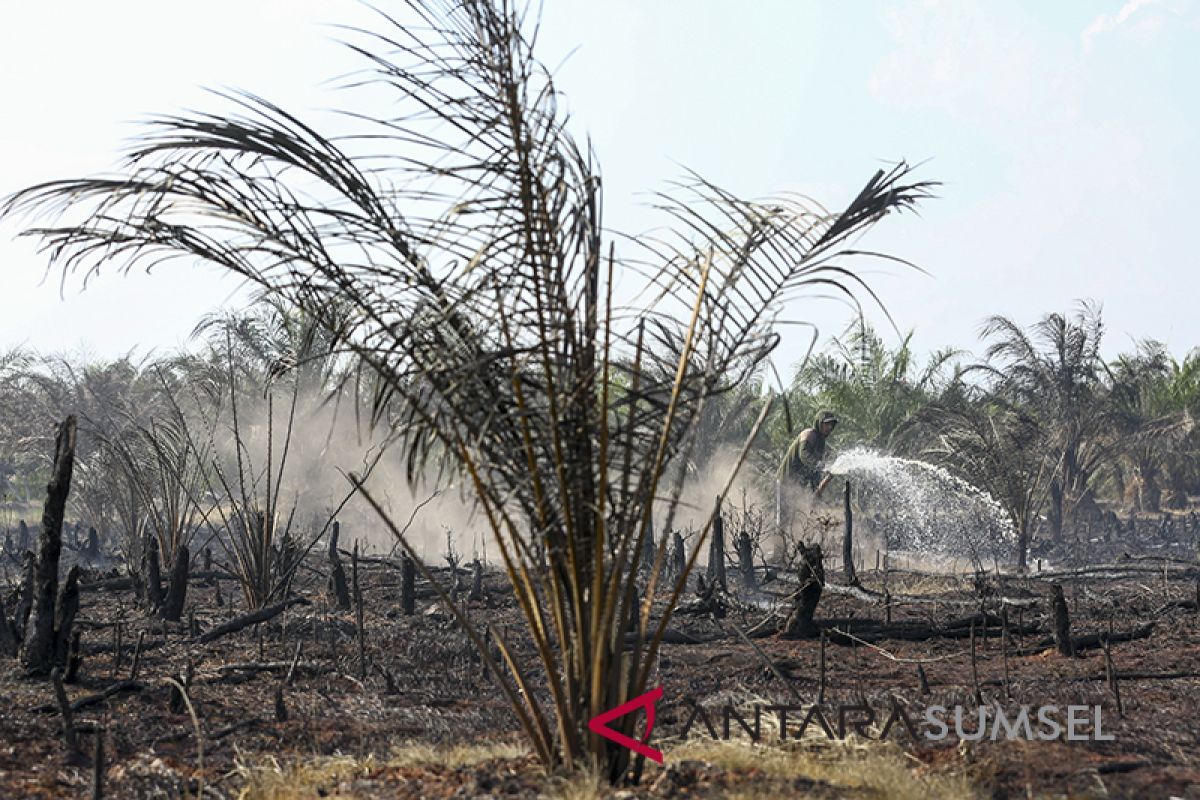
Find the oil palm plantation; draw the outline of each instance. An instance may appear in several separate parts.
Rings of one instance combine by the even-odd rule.
[[[892,452],[897,448],[901,434],[913,416],[928,404],[937,400],[954,379],[953,361],[960,354],[952,349],[940,350],[930,354],[922,366],[912,348],[912,333],[905,334],[892,348],[861,318],[846,336],[832,339],[826,348],[804,364],[795,374],[792,396],[802,400],[794,405],[802,410],[801,421],[807,421],[819,408],[835,409],[839,417],[838,440],[842,446],[861,445]]]
[[[778,342],[773,326],[787,301],[814,284],[851,291],[859,281],[843,259],[847,238],[927,195],[928,185],[910,181],[905,166],[875,174],[839,214],[793,198],[746,202],[693,175],[658,204],[677,224],[670,237],[618,239],[603,227],[601,180],[594,157],[572,138],[549,72],[533,56],[535,25],[505,2],[416,2],[405,19],[381,20],[380,31],[347,33],[366,66],[351,82],[371,90],[372,111],[346,115],[359,129],[339,138],[325,137],[285,110],[252,95],[232,95],[224,112],[159,118],[134,145],[119,174],[35,186],[9,200],[7,211],[63,212],[54,222],[31,229],[63,270],[85,272],[116,259],[130,265],[177,257],[198,259],[234,272],[317,321],[350,353],[375,388],[369,408],[388,413],[414,482],[433,475],[463,482],[488,521],[534,644],[537,666],[522,662],[499,635],[502,664],[493,660],[480,632],[444,597],[494,673],[535,751],[548,766],[594,764],[615,780],[624,774],[629,752],[588,732],[587,719],[645,691],[672,606],[687,578],[686,570],[668,589],[667,612],[650,615],[663,560],[658,552],[640,603],[634,581],[653,512],[679,497],[667,464],[689,454],[704,405],[752,375]],[[366,484],[360,488],[411,555],[417,556]],[[687,567],[705,544],[698,536]],[[624,293],[635,279],[643,291]]]
[[[1054,464],[1050,484],[1047,511],[1050,534],[1057,542],[1062,536],[1065,519],[1074,505],[1089,499],[1089,482],[1096,469],[1112,452],[1114,437],[1107,401],[1100,347],[1104,331],[1100,307],[1083,301],[1073,314],[1050,313],[1026,330],[1008,317],[994,316],[988,319],[981,330],[987,345],[984,363],[978,366],[992,380],[992,396],[1009,404],[1020,415],[1036,418],[1046,433],[1039,443]]]
[[[1181,489],[1180,473],[1185,469],[1188,441],[1194,430],[1193,412],[1197,409],[1197,377],[1200,360],[1195,353],[1181,363],[1172,359],[1162,343],[1148,340],[1139,343],[1134,353],[1120,355],[1111,368],[1110,414],[1120,437],[1118,452],[1127,464],[1133,480],[1134,503],[1139,510],[1159,512],[1162,495],[1161,479],[1166,476],[1174,489]],[[1174,467],[1171,475],[1167,476],[1168,467]],[[1186,495],[1185,490],[1174,493]]]

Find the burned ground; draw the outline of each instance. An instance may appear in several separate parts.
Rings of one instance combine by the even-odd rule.
[[[645,764],[640,784],[608,791],[543,774],[523,745],[508,705],[471,646],[420,581],[415,615],[401,613],[399,569],[379,559],[360,563],[364,629],[361,661],[355,610],[339,611],[333,598],[320,593],[261,624],[201,645],[193,637],[240,613],[229,607],[235,584],[215,571],[191,584],[184,621],[167,624],[140,611],[124,582],[85,572],[78,620],[84,657],[76,683],[66,686],[78,735],[76,754],[67,752],[50,682],[24,678],[13,660],[0,668],[0,797],[86,797],[93,783],[94,729],[104,728],[104,788],[107,797],[172,797],[204,787],[207,796],[491,797],[518,796],[722,797],[727,796],[899,796],[894,777],[882,789],[855,766],[863,758],[914,783],[916,795],[1190,797],[1200,782],[1200,726],[1194,700],[1200,697],[1200,615],[1195,608],[1197,569],[1174,561],[1129,560],[1112,566],[1021,578],[931,575],[893,570],[886,576],[889,601],[883,599],[884,574],[865,570],[862,591],[839,588],[832,573],[816,617],[827,633],[821,677],[821,639],[781,640],[761,604],[739,606],[733,593],[724,612],[681,613],[671,624],[673,642],[663,646],[656,679],[665,689],[652,744],[666,752],[666,765]],[[897,726],[883,743],[855,737],[833,742],[813,724],[801,742],[780,743],[774,714],[763,716],[763,740],[756,746],[735,728],[730,743],[714,742],[700,723],[679,739],[693,701],[707,707],[814,703],[823,688],[824,707],[862,703],[885,710],[895,697],[917,718],[928,704],[975,706],[977,689],[985,703],[1102,706],[1107,741],[956,741],[915,741]],[[483,600],[464,600],[472,620],[492,624],[528,665],[535,659],[502,573],[486,571]],[[1103,647],[1081,647],[1074,657],[1059,655],[1052,642],[1051,583],[1063,585],[1074,638],[1151,629],[1144,638],[1109,645],[1122,707],[1119,714]],[[763,594],[784,599],[797,588],[785,575],[762,585]],[[195,719],[169,686],[169,676],[188,683]],[[114,686],[119,690],[94,703],[79,702]],[[976,622],[974,671],[968,624]],[[942,635],[915,635],[926,627]],[[929,686],[923,694],[918,666]]]

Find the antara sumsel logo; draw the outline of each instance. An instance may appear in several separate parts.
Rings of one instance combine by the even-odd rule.
[[[832,739],[843,739],[851,732],[866,739],[885,739],[894,731],[905,730],[913,740],[942,741],[951,736],[964,741],[1015,739],[1034,741],[1112,741],[1116,737],[1104,734],[1101,706],[1024,705],[1010,711],[996,704],[974,707],[930,705],[915,720],[904,705],[893,699],[889,708],[878,709],[866,704],[831,705],[765,705],[709,707],[694,703],[679,735],[682,739],[700,728],[714,739],[728,739],[743,733],[756,743],[762,739],[763,716],[776,718],[780,741],[801,739],[810,728]],[[588,721],[589,730],[661,764],[664,754],[648,745],[656,720],[656,703],[664,694],[660,686]],[[609,722],[640,709],[646,710],[647,722],[645,733],[640,741],[607,727]]]

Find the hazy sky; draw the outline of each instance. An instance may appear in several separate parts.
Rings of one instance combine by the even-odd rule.
[[[1200,4],[1186,0],[1093,0],[1089,2],[886,2],[546,0],[541,54],[557,71],[579,134],[590,133],[604,169],[608,223],[632,231],[656,224],[643,195],[690,168],[744,196],[799,190],[833,207],[847,201],[876,168],[899,159],[925,163],[918,174],[945,184],[919,215],[887,218],[862,244],[917,262],[930,276],[863,263],[900,329],[916,328],[918,348],[976,347],[979,322],[999,312],[1026,322],[1087,296],[1105,304],[1110,353],[1137,337],[1162,338],[1178,354],[1200,343],[1194,219],[1200,175]],[[138,118],[154,112],[223,107],[199,87],[245,87],[324,125],[340,96],[320,83],[357,65],[324,23],[367,23],[372,15],[349,0],[210,0],[202,4],[149,0],[0,4],[0,195],[41,180],[106,170]],[[45,276],[45,260],[6,223],[0,227],[0,350],[23,343],[43,350],[79,348],[100,356],[183,344],[200,314],[241,297],[237,283],[212,268],[177,266],[130,278],[107,273],[86,289]],[[815,301],[789,310],[836,334],[847,322],[846,308]],[[797,338],[789,338],[777,361],[785,366],[801,354]]]

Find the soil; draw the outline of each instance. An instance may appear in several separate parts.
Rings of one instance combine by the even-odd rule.
[[[0,798],[91,796],[94,728],[105,729],[105,797],[179,797],[205,783],[207,796],[236,797],[247,779],[244,767],[274,759],[286,764],[337,754],[368,760],[353,780],[321,789],[358,797],[536,797],[547,781],[532,757],[500,757],[469,765],[389,762],[389,754],[405,742],[438,745],[520,740],[514,717],[466,639],[420,583],[417,615],[400,614],[398,570],[378,562],[362,565],[367,675],[361,673],[354,613],[334,610],[321,591],[309,592],[313,604],[292,607],[269,622],[203,645],[192,643],[188,623],[165,625],[137,607],[129,590],[84,589],[78,618],[85,656],[77,682],[66,687],[72,701],[133,677],[137,686],[75,712],[79,752],[67,753],[49,681],[24,677],[11,659],[0,660]],[[833,571],[816,619],[832,633],[825,647],[824,711],[836,726],[837,706],[863,702],[886,713],[895,697],[918,722],[929,705],[977,707],[969,637],[859,642],[840,633],[866,631],[890,612],[893,623],[945,622],[1009,601],[1009,625],[1025,629],[1005,646],[995,627],[977,632],[975,669],[982,699],[1014,713],[1022,705],[1101,706],[1106,741],[957,741],[931,742],[895,726],[888,737],[910,755],[913,770],[950,770],[968,774],[983,796],[1200,797],[1200,613],[1186,604],[1196,598],[1197,568],[1134,562],[1125,571],[979,580],[893,571],[886,576],[890,605],[881,601],[884,576],[871,570],[860,574],[867,592],[838,591]],[[753,630],[768,613],[731,595],[726,615],[680,614],[670,628],[706,642],[663,645],[655,681],[665,690],[651,744],[668,752],[665,766],[646,763],[640,783],[613,791],[624,797],[722,797],[735,788],[783,779],[670,756],[695,702],[707,709],[719,730],[722,705],[813,704],[821,688],[819,639],[788,641],[771,634],[748,643],[735,632]],[[1122,705],[1119,714],[1101,647],[1064,657],[1048,644],[1051,579],[1064,585],[1074,635],[1128,631],[1153,623],[1149,637],[1110,645]],[[473,621],[496,625],[526,664],[535,658],[501,573],[488,572],[485,600],[467,603]],[[221,580],[222,606],[213,579],[192,584],[187,602],[199,628],[205,631],[234,616],[235,581]],[[846,796],[834,787],[796,781],[778,784],[778,796]],[[168,677],[183,678],[192,663],[189,698],[195,714],[172,702]],[[766,711],[761,747],[778,747],[777,712]],[[758,597],[786,597],[796,585],[779,578],[763,585]],[[292,685],[281,688],[286,719],[277,718],[275,698],[300,644]],[[811,724],[805,734],[816,748],[826,734]],[[131,674],[138,638],[143,637],[136,677]],[[927,678],[929,695],[919,687],[918,664]],[[692,737],[709,737],[701,723],[693,724]],[[792,735],[802,716],[791,716]]]

